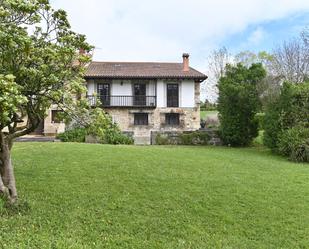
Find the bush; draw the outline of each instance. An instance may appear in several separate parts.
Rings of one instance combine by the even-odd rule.
[[[288,156],[290,160],[298,162],[309,162],[309,128],[299,127],[293,127],[293,128],[286,130],[279,136],[278,145],[278,149],[279,153],[285,156]]]
[[[249,69],[240,64],[236,66],[227,65],[225,76],[220,78],[219,83],[219,91],[218,106],[220,126],[219,127],[219,134],[224,144],[234,146],[248,146],[258,134],[258,120],[255,116],[259,106],[259,99],[257,89],[257,84],[263,80],[266,75],[265,70],[261,64],[253,64]]]
[[[280,113],[277,108],[277,103],[274,103],[272,107],[269,107],[266,111],[264,118],[264,132],[263,141],[264,145],[265,145],[274,151],[276,151],[278,139],[278,136],[281,131],[281,123],[279,119]]]
[[[173,135],[175,136],[170,137],[167,135],[158,134],[155,139],[156,144],[159,145],[171,145],[175,144],[186,145],[207,145],[210,140],[210,136],[208,133],[199,131],[189,131],[191,132],[178,133],[178,135]]]
[[[302,128],[309,128],[309,82],[300,84],[294,84],[285,82],[282,87],[279,97],[269,104],[266,110],[265,116],[264,129],[265,130],[264,137],[264,144],[270,148],[274,151],[278,151],[279,142],[280,138],[285,131],[290,129],[294,127]]]
[[[92,115],[92,120],[91,124],[87,127],[87,133],[88,135],[92,135],[99,138],[100,142],[104,144],[131,144],[133,143],[133,139],[123,134],[122,133],[117,124],[113,122],[110,116],[106,113],[99,109],[97,109]]]
[[[63,142],[85,142],[85,138],[87,134],[87,132],[85,128],[74,128],[70,130],[68,130],[63,133],[58,134],[57,137],[59,139]]]
[[[111,144],[133,144],[134,142],[133,138],[130,137],[121,133],[122,132],[115,131],[111,133],[110,133],[106,136],[105,140],[102,141],[102,143]]]
[[[158,134],[155,139],[155,143],[158,145],[166,145],[171,144],[169,140],[166,136],[161,136],[163,135]]]
[[[265,118],[265,113],[258,113],[257,112],[256,117],[258,124],[258,129],[261,130],[259,131],[264,130],[264,124],[265,120],[264,122]]]
[[[183,133],[180,135],[180,143],[184,145],[207,145],[210,139],[210,135],[205,132],[202,132],[197,131],[193,132]]]
[[[76,127],[72,128],[57,136],[61,141],[66,142],[85,142],[86,135],[90,135],[96,137],[101,143],[106,144],[133,144],[133,139],[123,134],[122,133],[117,125],[118,124],[113,123],[111,117],[106,113],[105,113],[100,109],[94,109],[91,113],[89,118],[90,122],[82,127]]]

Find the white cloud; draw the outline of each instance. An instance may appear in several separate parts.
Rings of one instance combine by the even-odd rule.
[[[264,28],[259,27],[258,28],[254,30],[251,34],[248,39],[248,43],[253,44],[251,45],[259,44],[264,38],[266,34],[264,30],[262,29]]]
[[[303,0],[182,0],[76,0],[72,1],[66,0],[50,0],[54,7],[66,10],[74,30],[87,35],[88,41],[96,47],[94,60],[129,61],[181,61],[181,54],[188,51],[191,55],[191,65],[201,71],[207,74],[207,57],[210,51],[220,46],[220,42],[231,35],[245,31],[248,27],[300,13],[309,13],[309,0]],[[239,47],[246,43],[252,45],[254,51],[254,46],[261,42],[266,34],[262,27],[258,27]],[[202,91],[202,100],[210,92]]]
[[[90,43],[96,46],[95,55],[95,60],[148,61],[180,61],[182,51],[191,53],[191,64],[201,70],[205,71],[207,53],[217,46],[220,41],[230,35],[245,30],[248,26],[285,17],[295,13],[309,11],[309,0],[220,0],[161,0],[151,1],[143,0],[76,0],[72,1],[64,0],[51,0],[52,4],[57,8],[61,8],[67,11],[73,28],[78,32],[86,34]],[[251,36],[252,41],[257,42],[263,38],[263,29],[258,29]]]

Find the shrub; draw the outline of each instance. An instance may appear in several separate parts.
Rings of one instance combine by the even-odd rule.
[[[92,114],[92,121],[88,127],[87,128],[87,134],[92,135],[98,137],[102,144],[131,144],[133,143],[133,139],[123,134],[122,133],[117,124],[113,122],[110,116],[99,109]]]
[[[168,137],[160,135],[161,134],[158,134],[155,139],[155,143],[158,145],[166,145],[170,144],[170,142],[168,138]]]
[[[68,130],[63,133],[58,134],[57,137],[59,139],[63,142],[85,142],[85,138],[87,134],[87,132],[85,128],[74,128],[70,130]]]
[[[264,124],[265,120],[264,122],[265,118],[265,113],[257,113],[256,116],[256,118],[258,122],[258,126],[259,130],[264,130]]]
[[[155,139],[156,144],[159,145],[173,145],[177,144],[184,145],[207,145],[210,140],[210,136],[207,132],[197,131],[189,131],[191,132],[177,133],[171,137],[167,135],[158,134]]]
[[[85,142],[86,135],[90,135],[98,138],[99,142],[105,144],[133,144],[133,139],[123,134],[122,133],[117,125],[118,124],[113,123],[111,117],[106,113],[105,113],[100,109],[94,109],[90,114],[89,121],[86,125],[78,127],[77,125],[69,130],[68,130],[61,134],[58,134],[57,138],[64,142]]]
[[[298,162],[309,162],[309,128],[299,127],[297,126],[290,129],[286,130],[279,135],[278,144],[278,149],[279,153],[285,156],[288,156],[290,160]]]
[[[220,124],[219,131],[220,136],[224,144],[234,146],[248,146],[258,134],[258,121],[255,115],[259,106],[259,101],[257,89],[257,84],[263,80],[266,75],[265,70],[261,64],[254,64],[249,68],[239,64],[236,66],[226,65],[226,72],[225,76],[220,78],[219,83],[219,90],[218,107]]]
[[[209,134],[205,132],[196,131],[194,132],[182,133],[180,136],[180,143],[184,145],[207,145],[210,139],[210,138]]]
[[[279,142],[280,138],[285,131],[290,129],[294,127],[298,127],[309,128],[309,82],[300,84],[294,84],[285,82],[282,87],[279,97],[269,104],[266,110],[265,117],[264,127],[265,131],[264,136],[264,144],[270,148],[274,151],[278,151]]]
[[[277,149],[278,136],[281,131],[281,123],[279,119],[280,113],[278,109],[277,103],[273,103],[273,105],[267,109],[267,110],[264,117],[264,132],[263,141],[264,145],[265,145],[274,151]]]
[[[117,131],[118,132],[113,132],[107,135],[105,140],[101,143],[114,144],[133,144],[134,142],[133,138],[130,137]]]

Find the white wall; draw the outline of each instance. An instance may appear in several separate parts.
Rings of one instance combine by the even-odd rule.
[[[111,86],[111,96],[131,96],[132,94],[132,88],[131,81],[127,80],[113,80]],[[111,98],[111,104],[112,106],[131,105],[133,104],[133,99],[131,98],[119,97],[121,98]]]
[[[194,87],[195,85],[193,80],[185,80],[179,83],[179,107],[191,107],[189,108],[195,107],[195,91]],[[151,81],[147,84],[146,89],[146,95],[151,96],[157,95],[157,107],[166,107],[167,103],[166,99],[167,83],[162,80],[156,81]],[[113,80],[111,86],[111,95],[115,95],[132,96],[133,94],[133,87],[132,84],[134,83],[129,80]],[[97,91],[97,83],[101,82],[96,80],[96,84],[93,80],[89,80],[87,84],[88,91],[87,95],[91,95]],[[155,89],[155,84],[157,84],[157,89]],[[110,103],[115,105],[118,103]]]
[[[181,83],[180,92],[180,107],[194,107],[195,105],[195,86],[194,81],[193,81],[186,80]]]
[[[129,80],[113,80],[111,86],[111,95],[117,95],[132,96],[133,94],[133,84],[135,83]],[[95,83],[94,80],[88,80],[87,83],[87,87],[88,91],[87,95],[93,95],[97,90],[97,84],[101,82],[97,79]],[[155,87],[156,81],[149,81],[149,82],[146,86],[146,95],[150,96],[154,96],[156,94],[156,90]]]
[[[164,80],[158,80],[157,83],[157,107],[166,107],[166,84],[162,81]]]
[[[155,96],[156,94],[156,81],[153,80],[148,83],[150,84],[147,84],[146,89],[146,95],[151,96]]]
[[[126,95],[124,96],[130,95],[128,96],[132,95],[132,88],[131,81],[127,80],[113,80],[111,86],[111,95]]]
[[[179,83],[179,107],[195,107],[195,90],[194,88],[195,84],[193,80],[192,81],[188,80],[186,80]],[[162,81],[164,80],[159,80],[157,83],[157,107],[166,107],[167,105],[167,99],[166,101],[167,95],[167,82]]]

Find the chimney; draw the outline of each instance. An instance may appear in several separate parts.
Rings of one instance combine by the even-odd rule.
[[[183,59],[183,70],[184,72],[188,72],[190,70],[189,67],[189,54],[187,53],[183,53],[183,57],[182,55]]]

